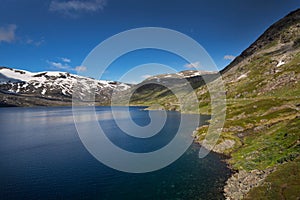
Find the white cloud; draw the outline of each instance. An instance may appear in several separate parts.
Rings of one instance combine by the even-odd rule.
[[[72,67],[70,65],[58,62],[47,61],[49,65],[50,64],[53,68],[54,67],[61,70],[72,70]]]
[[[77,66],[76,68],[75,66],[75,71],[78,72],[83,72],[87,70],[87,67],[83,66]]]
[[[100,10],[103,10],[106,4],[106,0],[88,0],[84,1],[80,0],[74,0],[64,1],[52,0],[49,7],[49,10],[55,12],[59,12],[63,14],[71,16],[75,16],[79,13],[86,12],[96,12]]]
[[[146,79],[152,76],[153,75],[146,74],[144,75],[142,75],[141,78]]]
[[[24,42],[29,45],[33,45],[37,47],[38,47],[44,43],[46,41],[44,39],[38,40],[36,40],[30,39],[29,38]]]
[[[201,66],[200,62],[199,61],[197,62],[186,64],[185,63],[184,67],[189,69],[194,68],[200,68]]]
[[[3,42],[11,43],[15,41],[21,44],[32,45],[36,46],[37,47],[41,45],[45,42],[44,38],[39,39],[41,40],[37,40],[24,36],[25,37],[16,36],[17,25],[13,24],[9,24],[9,25],[1,27],[0,28],[0,43]]]
[[[74,68],[71,65],[67,64],[72,61],[69,59],[65,60],[68,61],[70,62],[60,62],[47,61],[47,62],[50,66],[59,70],[69,71],[78,72],[76,73],[80,72],[83,72],[87,70],[87,67],[83,66],[78,66]],[[63,60],[62,57],[61,59]]]
[[[18,27],[14,24],[12,24],[2,27],[0,27],[0,43],[3,42],[11,43],[12,42],[15,40],[15,32],[17,28]]]
[[[138,84],[139,82],[132,80],[127,81],[129,80],[125,81],[126,83],[131,84]]]
[[[63,62],[68,63],[72,62],[71,61],[71,59],[62,57],[63,58],[60,58]]]
[[[226,60],[231,60],[231,61],[235,59],[236,57],[232,55],[225,55],[224,58]]]

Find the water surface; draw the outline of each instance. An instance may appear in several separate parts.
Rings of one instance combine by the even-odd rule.
[[[198,158],[199,145],[193,144],[183,156],[171,165],[158,171],[141,174],[133,174],[116,171],[102,164],[89,154],[82,144],[76,131],[73,120],[71,108],[65,107],[57,108],[0,108],[0,153],[1,157],[0,166],[0,199],[223,199],[222,188],[230,173],[222,159],[219,155],[211,153],[203,159]],[[137,139],[124,134],[117,126],[113,119],[107,118],[100,119],[99,122],[112,142],[124,149],[135,152],[146,152],[161,148],[172,140],[177,129],[180,118],[180,114],[176,112],[169,112],[167,123],[160,133],[150,139]],[[136,107],[131,107],[131,115],[136,123],[143,125],[149,124],[148,112]],[[96,107],[98,115],[110,113],[110,107]],[[124,110],[121,106],[120,113]]]

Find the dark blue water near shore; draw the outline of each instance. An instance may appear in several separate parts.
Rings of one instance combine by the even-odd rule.
[[[230,173],[222,159],[219,155],[211,153],[204,159],[198,159],[199,146],[194,143],[182,157],[168,167],[155,172],[140,174],[123,173],[107,167],[99,162],[89,154],[80,141],[74,125],[71,108],[62,108],[0,108],[0,199],[140,199],[222,199],[222,188]],[[176,130],[181,115],[176,112],[169,112],[167,122],[161,133],[150,141],[134,140],[119,130],[113,119],[100,120],[110,140],[122,148],[136,152],[146,152],[150,150],[157,149],[168,143],[173,137],[172,133]],[[133,119],[140,125],[149,123],[148,112],[135,107],[131,109]],[[96,107],[98,113],[110,112],[110,107]]]

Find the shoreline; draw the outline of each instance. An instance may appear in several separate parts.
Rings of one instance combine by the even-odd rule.
[[[233,169],[232,165],[228,162],[231,158],[231,154],[222,153],[213,149],[210,151],[221,156],[225,158],[220,161],[227,163],[226,164],[227,168],[229,169],[231,173],[230,177],[226,180],[223,189],[223,195],[226,200],[239,200],[243,199],[247,196],[251,189],[260,186],[263,182],[267,176],[276,170],[276,166],[262,170],[255,169],[248,172],[245,170],[237,170]],[[199,140],[198,142],[196,136],[193,131],[192,137],[194,138],[194,143],[195,143],[201,147],[205,148],[201,143]],[[196,132],[199,130],[197,129],[206,125],[203,125],[198,127],[195,131]]]
[[[215,152],[212,148],[212,152],[219,155],[221,159],[221,162],[225,162],[227,167],[230,171],[230,176],[225,182],[222,191],[223,196],[227,200],[243,199],[248,193],[251,189],[260,185],[267,176],[272,172],[276,170],[275,168],[272,168],[264,170],[254,170],[247,172],[244,170],[234,170],[231,165],[228,161],[231,157],[230,155],[216,151]],[[1,108],[53,108],[68,107],[72,107],[72,105],[62,106],[63,105],[44,106],[40,106],[14,106],[12,107],[8,106],[4,106],[0,107]],[[193,143],[205,148],[200,142],[195,139],[197,139],[194,134],[195,131],[197,132],[198,128],[209,125],[205,124],[195,128],[197,129],[190,135],[194,138]],[[135,105],[130,105],[130,107],[140,107],[144,110],[148,110],[149,111],[149,106]],[[107,107],[113,107],[110,105],[96,105],[94,106]],[[83,107],[88,107],[85,105],[79,105]],[[184,113],[187,114],[195,114],[197,113]],[[160,110],[156,109],[150,109],[151,110]],[[119,105],[114,107],[119,107]],[[179,110],[178,112],[182,113]],[[197,114],[202,115],[198,113]]]
[[[276,170],[276,167],[265,169],[267,170],[260,170],[256,169],[249,172],[248,172],[244,170],[234,170],[228,160],[232,157],[229,155],[212,150],[210,151],[216,154],[217,154],[223,158],[225,158],[221,160],[221,162],[225,162],[227,167],[230,171],[230,176],[225,182],[222,193],[225,199],[228,200],[240,200],[246,197],[248,193],[252,188],[260,186],[265,179],[268,175]],[[199,141],[194,140],[195,141],[193,142],[201,147],[203,147]]]

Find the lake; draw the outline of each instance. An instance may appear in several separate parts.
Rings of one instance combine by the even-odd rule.
[[[165,168],[152,172],[136,174],[121,172],[110,168],[96,160],[85,148],[80,140],[75,127],[72,114],[72,107],[54,107],[48,108],[38,107],[36,108],[0,108],[0,153],[1,157],[0,166],[0,199],[123,199],[223,199],[222,190],[225,182],[230,175],[230,171],[222,160],[222,156],[212,153],[200,160],[198,154],[200,147],[196,144],[192,144],[188,150],[176,161]],[[146,152],[158,149],[170,142],[176,132],[180,118],[180,113],[173,111],[169,111],[167,120],[165,125],[159,134],[149,139],[137,139],[123,133],[112,118],[98,119],[108,138],[115,144],[124,149],[134,152]],[[148,112],[139,107],[131,107],[130,112],[133,119],[137,124],[145,125],[150,122]],[[111,107],[96,107],[97,114],[107,113],[111,112]],[[208,118],[202,117],[202,124]],[[121,113],[125,108],[119,107]]]

